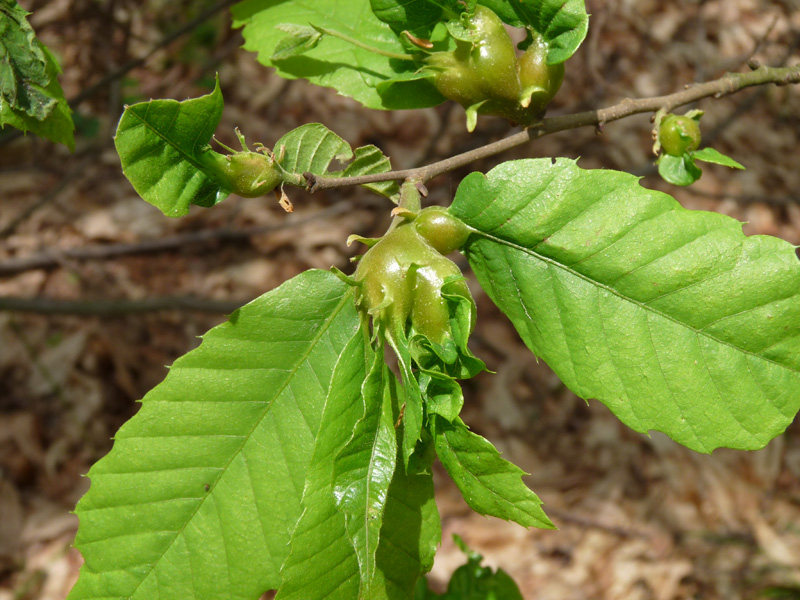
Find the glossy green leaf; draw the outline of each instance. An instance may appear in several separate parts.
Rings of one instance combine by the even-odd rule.
[[[491,9],[496,14],[506,23],[515,27],[523,27],[524,24],[520,17],[516,11],[513,3],[509,0],[478,0],[477,4],[485,6]]]
[[[403,468],[395,469],[386,497],[379,543],[375,556],[375,573],[368,586],[362,586],[358,558],[347,532],[345,514],[337,509],[334,497],[334,459],[353,434],[356,421],[364,414],[365,403],[355,395],[350,383],[340,398],[332,398],[324,414],[317,446],[310,466],[303,500],[304,510],[292,538],[291,551],[281,572],[285,580],[275,600],[349,600],[356,598],[375,600],[406,600],[419,576],[430,570],[441,533],[433,492],[431,471],[406,473]],[[393,376],[383,382],[388,386],[393,403],[393,418],[399,411],[399,406],[403,401],[402,390]],[[374,382],[365,381],[361,394],[372,394]]]
[[[745,169],[745,167],[733,159],[710,147],[706,147],[692,153],[692,159],[716,164],[736,169]]]
[[[425,399],[425,407],[428,414],[437,414],[449,421],[453,420],[460,414],[464,402],[463,393],[459,383],[452,377],[437,371],[420,370],[418,377],[420,389]]]
[[[641,188],[636,177],[619,172],[581,169],[570,159],[508,161],[485,175],[473,173],[462,182],[451,211],[477,231],[464,249],[484,289],[514,324],[525,342],[536,355],[543,358],[576,395],[600,400],[635,431],[659,430],[696,451],[709,452],[720,446],[757,450],[785,429],[800,408],[800,263],[791,244],[769,236],[744,237],[740,223],[721,214],[686,210],[667,194]]]
[[[116,434],[113,450],[90,470],[91,488],[75,509],[81,523],[75,544],[86,559],[69,599],[93,599],[258,598],[263,591],[280,586],[280,568],[289,551],[290,536],[301,513],[301,499],[327,399],[338,394],[330,383],[339,364],[335,384],[349,390],[347,382],[362,379],[363,360],[360,321],[355,309],[352,288],[327,271],[309,270],[233,313],[229,321],[207,332],[200,347],[176,361],[165,380],[144,397],[140,411]]]
[[[344,170],[331,173],[331,176],[348,177],[366,175],[391,171],[390,160],[376,147],[372,145],[355,148],[353,160],[348,164]],[[399,196],[400,187],[397,181],[388,181],[368,184],[362,186],[389,198]]]
[[[290,131],[278,140],[275,145],[276,153],[285,152],[285,157],[281,164],[286,171],[299,174],[310,172],[320,175],[327,175],[329,167],[335,159],[343,163],[351,159],[353,155],[352,149],[346,141],[323,125],[318,123],[309,123]]]
[[[442,600],[524,600],[518,587],[512,578],[500,567],[494,572],[491,567],[471,563],[460,567],[454,572],[448,585],[447,593],[437,598]]]
[[[412,354],[409,349],[408,340],[403,337],[387,332],[387,341],[394,351],[397,357],[406,400],[402,418],[403,428],[402,454],[404,467],[407,467],[416,445],[422,435],[423,425],[423,399],[418,379],[413,368]]]
[[[440,22],[455,18],[464,10],[457,0],[369,0],[373,12],[378,19],[388,24],[398,33],[406,30],[414,33],[418,36],[427,38],[435,26]]]
[[[57,78],[62,71],[56,60],[46,47],[41,46],[46,62],[46,72],[50,81],[39,91],[55,102],[41,120],[23,110],[15,108],[0,96],[0,128],[11,126],[25,132],[29,132],[57,143],[62,143],[74,152],[74,125],[72,117],[72,112],[62,90]]]
[[[450,423],[437,415],[434,435],[436,451],[440,461],[460,490],[464,499],[471,508],[480,514],[493,516],[518,523],[526,527],[555,528],[542,509],[539,499],[520,479],[525,473],[518,467],[502,458],[494,446],[486,439],[470,431],[460,418]]]
[[[327,34],[313,47],[301,54],[275,60],[273,56],[287,34],[277,26],[295,25],[307,27],[311,25],[336,31],[369,46],[389,53],[404,54],[408,51],[390,26],[377,18],[371,10],[369,0],[246,0],[233,6],[234,27],[243,27],[245,49],[258,53],[258,61],[267,66],[274,67],[279,75],[288,79],[303,78],[317,85],[330,87],[370,108],[383,109],[421,108],[440,104],[444,99],[427,79],[404,82],[404,74],[416,72],[417,63],[381,55]],[[378,85],[396,79],[400,80],[387,95],[378,92]]]
[[[361,592],[363,597],[370,597],[372,584],[376,571],[375,559],[389,486],[395,469],[397,446],[392,410],[392,397],[388,381],[394,377],[385,365],[383,353],[381,348],[376,354],[371,371],[365,382],[363,395],[365,410],[363,417],[356,425],[350,440],[337,456],[334,465],[334,495],[339,512],[344,513],[347,533],[358,557],[361,579]]]
[[[700,178],[702,174],[702,170],[696,166],[692,157],[689,153],[685,153],[679,156],[675,156],[667,154],[663,154],[658,158],[657,163],[659,174],[665,181],[674,185],[683,186],[687,186],[692,184]]]
[[[229,193],[219,175],[218,161],[224,157],[210,150],[208,145],[220,120],[223,107],[222,94],[218,83],[210,94],[181,102],[169,99],[144,102],[126,107],[117,128],[115,143],[122,165],[123,172],[141,197],[161,210],[165,215],[175,217],[188,213],[190,205],[213,206],[226,198]]]
[[[435,552],[441,540],[441,528],[438,511],[434,498],[433,476],[429,473],[407,474],[402,468],[398,468],[389,491],[380,543],[376,557],[378,573],[372,586],[373,598],[385,598],[389,600],[406,600],[411,597],[416,581],[431,569]]]
[[[276,600],[348,600],[358,597],[360,587],[359,562],[346,530],[345,515],[337,509],[333,492],[334,460],[353,435],[353,429],[364,413],[362,390],[368,367],[373,361],[373,353],[365,350],[364,335],[353,339],[340,358],[324,408],[312,458],[309,467],[302,498],[303,511],[292,534],[289,554],[281,569],[282,582]]]
[[[511,25],[519,27],[527,27],[534,31],[548,46],[547,62],[552,65],[562,63],[574,54],[585,38],[588,31],[588,18],[584,0],[479,0],[479,3],[492,9],[502,20]]]
[[[552,65],[562,63],[572,56],[586,37],[588,30],[588,16],[586,12],[584,0],[522,0],[513,4],[523,22],[539,34],[548,47],[547,63]]]
[[[289,132],[276,142],[274,152],[279,155],[285,154],[281,164],[284,170],[297,176],[296,185],[306,185],[302,174],[308,172],[321,176],[334,177],[347,177],[392,171],[390,160],[376,147],[371,145],[357,148],[354,152],[346,141],[323,125],[318,123],[309,123],[301,126]],[[390,197],[399,194],[399,185],[393,181],[364,185],[378,194]],[[346,163],[345,169],[332,170],[332,166],[339,166]]]
[[[431,466],[435,457],[432,446],[428,439],[428,451],[414,453],[406,470],[401,466],[402,453],[398,452],[397,460],[398,464],[388,494],[381,533],[381,541],[376,555],[377,571],[372,590],[382,590],[388,600],[406,600],[412,596],[415,585],[420,576],[430,571],[433,565],[435,552],[441,541],[441,526],[438,509],[434,497],[434,487]],[[395,400],[394,412],[396,417],[406,400],[403,389],[398,386],[395,378],[391,383]]]

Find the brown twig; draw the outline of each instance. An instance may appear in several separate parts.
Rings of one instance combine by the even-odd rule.
[[[352,210],[354,205],[350,202],[341,202],[302,218],[273,224],[235,229],[222,229],[206,230],[180,234],[160,239],[142,241],[135,243],[125,243],[91,246],[68,249],[54,250],[30,256],[9,259],[0,263],[0,276],[8,275],[34,269],[56,268],[62,265],[64,259],[83,260],[97,260],[110,259],[129,255],[155,253],[183,248],[188,246],[223,241],[241,241],[255,235],[301,227],[311,222],[329,218]]]
[[[354,177],[331,178],[319,177],[310,173],[303,173],[311,192],[321,190],[394,180],[413,180],[423,182],[481,159],[489,157],[553,133],[588,126],[603,127],[606,123],[637,114],[653,112],[663,109],[670,111],[678,107],[709,97],[720,98],[749,87],[770,84],[784,85],[800,83],[800,64],[792,67],[771,67],[761,66],[749,72],[741,73],[728,73],[718,79],[705,83],[692,85],[681,91],[667,95],[638,99],[626,99],[608,108],[554,117],[545,119],[537,125],[498,141],[423,167]]]
[[[696,197],[707,198],[717,200],[730,200],[742,204],[762,203],[777,206],[795,205],[800,203],[800,196],[772,196],[749,194],[735,194],[720,192],[711,192],[699,190],[694,186],[687,186],[683,191]]]
[[[249,300],[231,301],[223,301],[187,296],[146,298],[138,300],[125,299],[67,300],[37,297],[33,298],[7,297],[0,298],[0,311],[8,311],[50,314],[64,314],[94,316],[107,316],[168,310],[184,310],[221,314],[229,314],[244,304]]]
[[[3,239],[13,234],[19,226],[40,209],[57,199],[73,182],[83,175],[85,171],[96,159],[96,152],[100,150],[101,146],[95,146],[87,151],[85,154],[71,170],[60,179],[54,187],[46,192],[36,201],[26,207],[7,224],[0,229],[0,239]]]
[[[611,525],[589,518],[578,516],[566,511],[551,507],[547,507],[547,514],[558,520],[585,528],[598,529],[622,538],[633,538],[648,539],[649,537],[646,533],[632,529],[620,526]]]

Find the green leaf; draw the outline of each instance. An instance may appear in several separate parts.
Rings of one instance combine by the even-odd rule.
[[[351,437],[355,423],[363,413],[365,404],[354,395],[352,386],[348,384],[344,395],[330,402],[323,416],[318,441],[310,467],[303,499],[304,511],[293,534],[291,551],[282,570],[284,582],[275,600],[349,600],[360,597],[376,600],[406,600],[418,576],[430,570],[441,533],[433,492],[431,471],[406,474],[403,468],[395,469],[386,497],[379,543],[375,556],[376,570],[367,595],[360,585],[360,574],[357,556],[347,534],[345,515],[337,510],[333,494],[334,458]],[[402,390],[393,376],[387,381],[393,401],[393,413],[398,413]],[[372,384],[366,381],[361,391],[368,391]]]
[[[709,452],[720,446],[757,450],[785,429],[800,408],[800,265],[792,244],[769,236],[744,237],[740,223],[722,214],[685,210],[667,194],[640,188],[637,178],[620,172],[581,169],[570,159],[509,161],[486,174],[473,173],[461,182],[451,212],[477,230],[464,249],[481,285],[502,311],[509,316],[528,347],[551,366],[567,386],[582,398],[597,398],[635,431],[659,430],[696,451]]]
[[[447,593],[440,600],[524,600],[518,587],[512,578],[501,567],[494,571],[489,567],[484,567],[477,564],[468,564],[460,567],[454,572],[448,585]]]
[[[665,181],[674,185],[683,186],[687,186],[692,184],[700,178],[702,174],[702,170],[695,165],[692,157],[687,152],[680,156],[675,156],[664,153],[658,158],[657,163],[659,174]]]
[[[369,3],[375,16],[380,20],[389,25],[398,33],[407,30],[414,33],[418,36],[428,37],[435,26],[441,21],[455,18],[463,9],[456,0],[370,0]]]
[[[26,18],[30,13],[21,8],[15,0],[4,0],[0,5],[0,100],[14,110],[40,121],[49,116],[56,107],[58,100],[47,93],[46,88],[51,80],[51,75],[48,71],[48,59],[43,48]]]
[[[447,593],[441,596],[430,593],[426,596],[421,596],[423,600],[427,598],[443,600],[523,600],[520,590],[514,581],[504,570],[499,568],[494,572],[491,567],[480,566],[483,558],[480,554],[469,549],[459,536],[453,535],[456,543],[468,557],[468,563],[461,566],[454,571],[448,584]]]
[[[371,145],[356,148],[354,157],[344,170],[332,173],[331,176],[351,177],[392,171],[389,159],[376,147]],[[388,198],[399,197],[400,188],[397,181],[382,182],[367,184],[362,186]]]
[[[376,573],[375,556],[379,541],[388,489],[395,469],[397,446],[392,410],[392,398],[388,380],[395,378],[385,364],[382,348],[375,354],[375,360],[369,375],[364,383],[362,396],[365,404],[364,416],[356,425],[351,440],[339,453],[334,463],[334,495],[337,507],[344,515],[348,535],[358,557],[361,579],[361,592],[364,597],[371,597],[371,585]]]
[[[429,589],[427,579],[424,576],[417,581],[415,586],[413,600],[441,600],[443,596],[434,592]]]
[[[72,112],[56,77],[62,72],[55,58],[45,46],[41,45],[46,61],[46,71],[49,81],[40,91],[56,102],[42,120],[28,114],[23,110],[15,108],[0,96],[0,128],[10,125],[24,132],[31,132],[36,135],[67,146],[73,152],[75,148],[74,137],[74,125],[72,117]]]
[[[91,488],[75,509],[81,523],[75,543],[86,559],[69,599],[252,598],[280,585],[280,567],[289,552],[290,535],[299,517],[307,470],[319,434],[322,415],[332,389],[333,370],[338,369],[335,385],[355,379],[360,384],[359,339],[363,338],[351,288],[327,271],[309,270],[233,313],[229,321],[207,332],[200,347],[176,361],[165,380],[144,397],[140,411],[118,431],[112,451],[90,470]]]
[[[480,39],[480,33],[474,28],[467,26],[463,20],[459,19],[458,20],[454,19],[446,23],[447,30],[451,37],[455,40],[472,43],[477,43]]]
[[[305,180],[300,177],[302,173],[309,172],[317,175],[331,177],[347,177],[392,171],[390,160],[376,147],[371,145],[357,148],[355,154],[347,142],[323,125],[318,123],[309,123],[301,126],[284,135],[275,145],[275,154],[286,153],[281,165],[286,172],[298,174],[297,185],[305,185]],[[389,197],[399,194],[399,185],[392,180],[363,186],[379,194]],[[347,163],[345,169],[333,171],[329,170],[334,159],[341,163]]]
[[[421,370],[418,375],[420,388],[425,400],[426,412],[440,415],[448,421],[452,421],[459,415],[464,403],[463,393],[459,384],[454,378],[434,371]]]
[[[379,20],[371,10],[369,0],[246,0],[233,6],[234,27],[244,27],[245,49],[258,53],[258,61],[267,66],[274,67],[279,75],[288,79],[303,78],[317,85],[330,87],[370,108],[381,109],[422,108],[440,104],[444,99],[428,80],[403,81],[403,75],[417,71],[417,65],[413,62],[391,58],[375,53],[333,36],[325,35],[316,46],[299,55],[294,55],[282,60],[273,60],[276,49],[287,34],[276,26],[296,25],[305,27],[314,26],[336,31],[382,51],[398,54],[406,54],[406,48],[389,25]],[[400,83],[390,88],[391,93],[383,94],[378,91],[379,84],[392,81],[399,76]]]
[[[693,159],[725,166],[736,169],[745,169],[745,167],[733,159],[725,155],[710,147],[707,147],[693,152],[692,157]]]
[[[281,569],[283,581],[277,596],[278,600],[296,599],[301,600],[349,600],[358,596],[360,586],[359,565],[356,554],[347,534],[344,514],[337,509],[333,493],[334,458],[345,446],[352,435],[353,429],[364,413],[362,391],[369,363],[373,362],[373,352],[365,348],[364,335],[354,337],[340,357],[324,407],[312,458],[309,467],[302,498],[303,512],[292,534],[290,552]]]
[[[445,468],[460,490],[467,504],[478,513],[516,522],[526,527],[555,528],[541,508],[541,501],[522,481],[521,476],[525,474],[520,468],[502,458],[494,446],[486,439],[471,432],[459,418],[450,423],[437,415],[434,436],[437,455]]]
[[[225,158],[210,150],[208,145],[220,120],[223,106],[222,96],[218,80],[212,93],[201,97],[180,102],[173,100],[153,100],[126,107],[118,126],[114,142],[121,161],[123,172],[141,197],[161,210],[165,215],[175,217],[187,214],[191,204],[207,207],[215,205],[225,199],[229,193],[219,175],[219,161]]]
[[[525,25],[516,11],[513,3],[509,0],[478,0],[477,4],[478,4],[488,7],[500,17],[502,21],[514,27],[522,27]]]
[[[13,0],[4,0],[0,5],[0,128],[11,126],[25,132],[30,132],[55,142],[65,144],[74,152],[74,127],[70,109],[57,78],[61,71],[57,61],[50,51],[38,41],[26,18],[29,13],[23,9]]]
[[[214,152],[208,145],[220,120],[223,104],[218,81],[213,92],[205,96],[180,102],[172,100],[158,100],[140,103],[126,108],[118,127],[115,142],[125,175],[143,199],[159,208],[165,215],[175,217],[188,213],[190,205],[212,206],[224,200],[237,183],[230,173],[231,157]],[[333,160],[346,161],[354,156],[349,144],[322,124],[312,122],[286,133],[274,146],[284,182],[303,187],[307,184],[302,174],[308,172],[318,175],[337,176],[342,171],[328,172]],[[379,172],[392,170],[388,159],[376,149],[357,154],[358,163],[352,170]],[[245,152],[232,155],[232,157],[255,157],[256,168],[262,168],[266,157],[258,152]],[[392,191],[391,185],[379,186],[375,190]]]
[[[562,63],[573,55],[586,37],[588,30],[588,17],[583,0],[524,0],[514,4],[526,25],[530,25],[534,31],[538,33],[548,46],[547,63],[551,65]]]
[[[311,172],[320,175],[327,175],[329,168],[334,158],[343,163],[352,158],[353,153],[351,148],[347,142],[323,125],[318,123],[309,123],[290,131],[278,140],[275,145],[276,152],[280,153],[283,147],[286,156],[281,164],[286,171],[293,173]]]
[[[376,555],[377,571],[372,590],[383,590],[388,600],[406,600],[411,597],[416,583],[420,576],[430,571],[433,565],[435,552],[441,540],[441,527],[438,510],[434,497],[434,487],[431,466],[436,454],[432,452],[418,452],[412,457],[408,469],[396,468],[388,493],[381,532],[381,541]],[[393,395],[395,399],[395,416],[399,416],[399,409],[405,401],[403,390],[393,378]],[[401,462],[402,454],[398,451],[397,462]]]
[[[548,46],[547,63],[551,65],[562,63],[573,55],[586,37],[588,30],[588,16],[586,12],[584,0],[480,0],[479,3],[492,9],[502,20],[511,25],[519,27],[528,27],[537,34]]]
[[[423,428],[423,400],[419,383],[413,370],[413,362],[408,340],[392,334],[392,332],[387,332],[387,340],[396,354],[406,399],[402,418],[403,430],[402,454],[404,467],[408,467],[409,461],[422,434]]]

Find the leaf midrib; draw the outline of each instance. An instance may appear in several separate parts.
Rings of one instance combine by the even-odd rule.
[[[212,493],[218,483],[224,476],[233,461],[241,452],[257,428],[269,412],[275,401],[287,387],[299,369],[305,362],[323,335],[329,328],[346,304],[353,294],[355,288],[350,287],[343,295],[341,300],[334,310],[324,322],[317,334],[311,341],[308,348],[301,356],[293,369],[289,372],[283,384],[268,402],[264,410],[244,437],[241,445],[232,453],[229,461],[220,469],[221,473],[183,524],[176,532],[169,544],[149,566],[146,572],[129,596],[131,598],[135,595],[140,587],[153,571],[157,564],[167,554],[174,543],[181,535],[208,498],[212,498]]]
[[[192,164],[197,170],[202,172],[207,178],[206,168],[192,155],[187,154],[183,149],[164,135],[149,122],[145,118],[151,107],[148,105],[145,115],[140,115],[131,107],[126,110],[129,114],[139,120],[139,122],[158,137],[166,144],[177,151],[183,158]],[[179,102],[178,109],[173,117],[168,129],[173,126],[182,109]]]
[[[525,247],[480,231],[475,231],[474,235],[480,236],[498,244],[506,246],[522,252],[606,291],[625,301],[634,304],[640,308],[670,321],[714,342],[731,348],[742,353],[775,365],[796,374],[800,374],[800,370],[740,347],[728,341],[719,338],[701,329],[696,328],[643,302],[630,297],[607,285],[579,272],[556,260]]]

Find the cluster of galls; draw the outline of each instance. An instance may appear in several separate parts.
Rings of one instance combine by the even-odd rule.
[[[467,111],[468,130],[473,131],[478,114],[496,115],[526,126],[536,122],[542,118],[548,104],[560,87],[564,76],[564,64],[547,65],[547,45],[535,37],[524,53],[518,56],[513,43],[500,18],[491,9],[476,4],[473,14],[463,13],[461,23],[467,34],[463,39],[456,39],[456,49],[451,52],[434,52],[423,58],[424,68],[433,71],[433,83],[442,95],[461,104]]]
[[[402,341],[404,345],[417,346],[412,351],[415,360],[421,368],[433,368],[435,364],[448,365],[443,371],[455,376],[462,376],[483,368],[483,363],[471,355],[467,347],[467,340],[475,324],[475,303],[459,267],[445,255],[463,246],[470,234],[469,227],[440,207],[429,207],[416,214],[409,213],[379,240],[361,240],[371,246],[359,261],[354,277],[357,287],[357,304],[362,313],[372,318],[373,329],[393,342]]]

